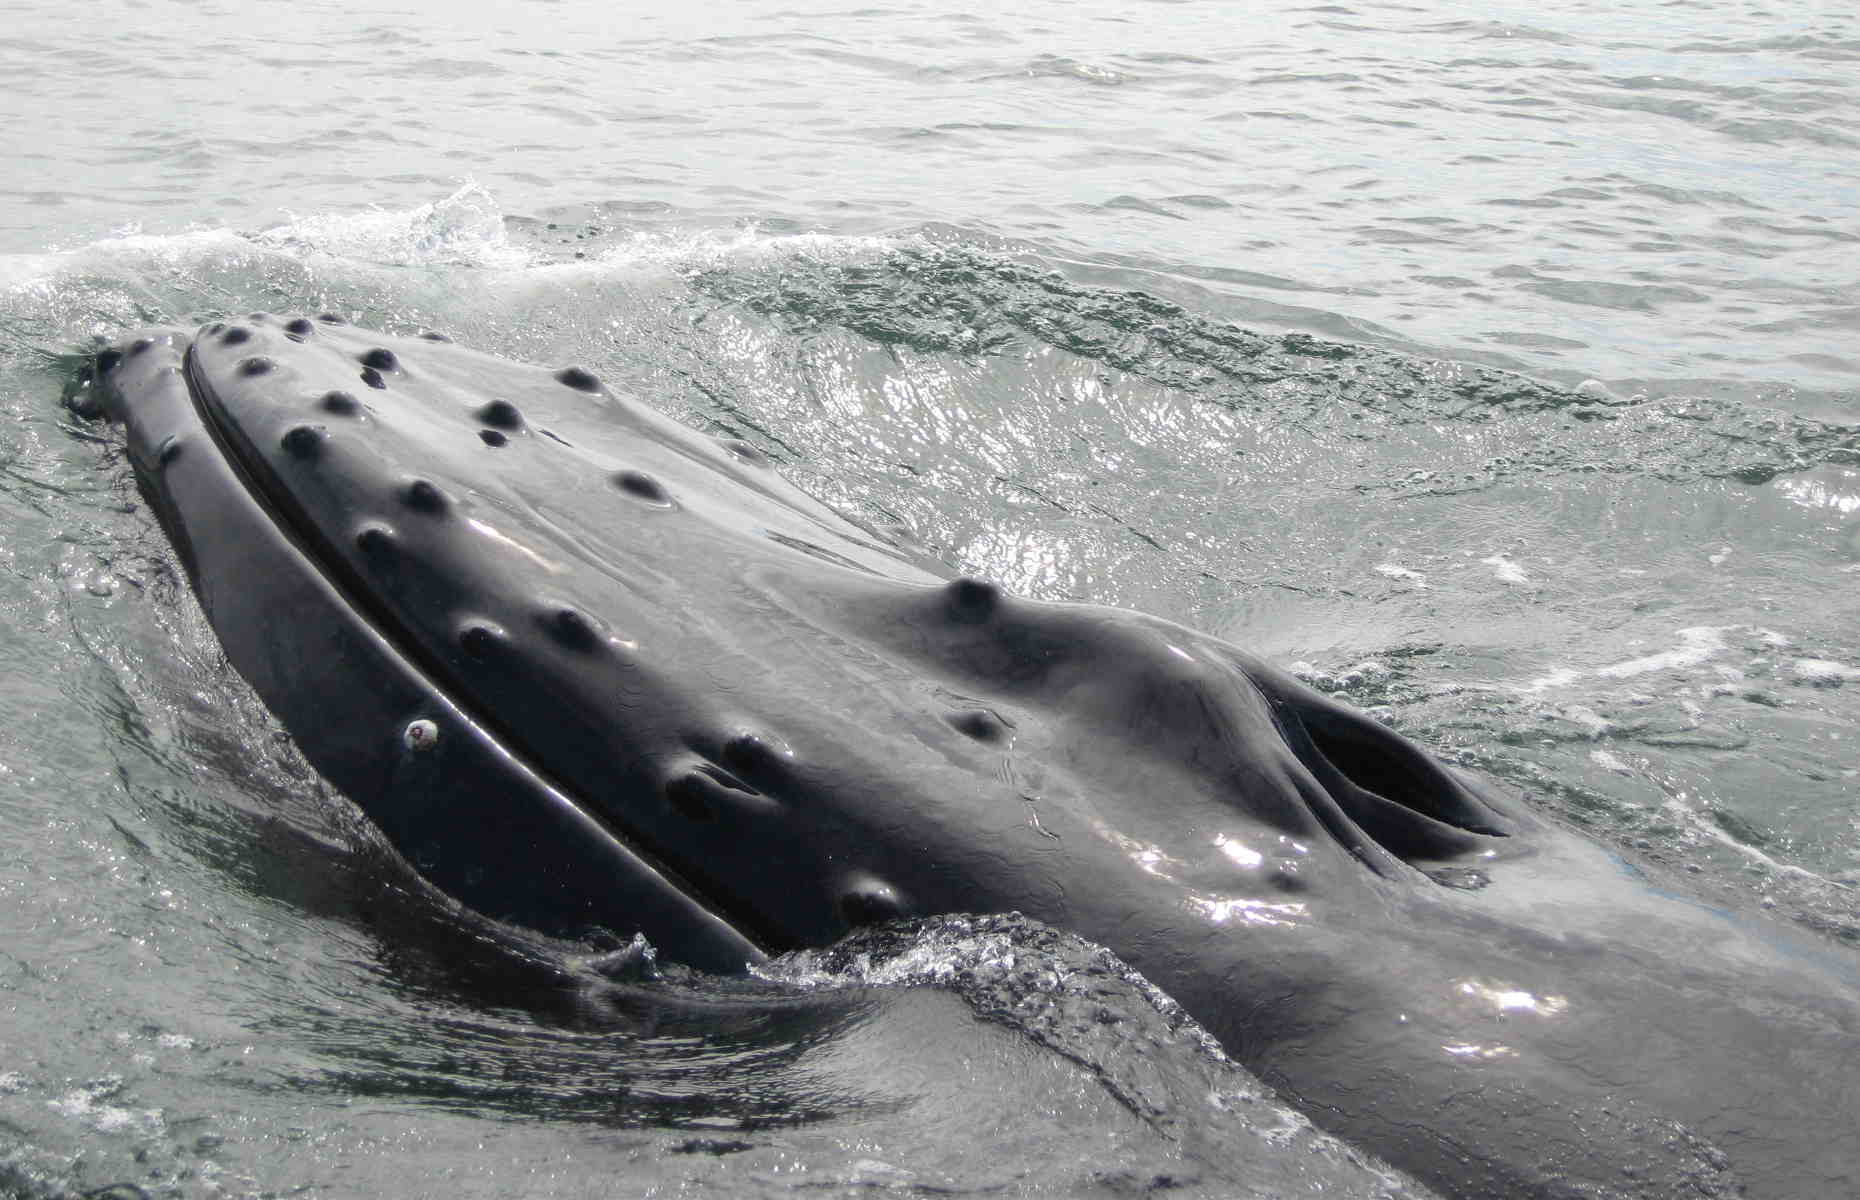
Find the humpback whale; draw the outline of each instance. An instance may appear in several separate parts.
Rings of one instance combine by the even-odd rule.
[[[1458,1198],[1860,1195],[1860,983],[1851,957],[1756,914],[1716,907],[1433,758],[1389,729],[1228,642],[1140,612],[1019,598],[980,578],[948,578],[884,531],[863,526],[789,485],[751,444],[697,433],[581,368],[526,365],[467,350],[436,334],[391,337],[327,316],[255,315],[194,330],[148,329],[97,354],[91,396],[125,430],[132,467],[227,654],[323,774],[435,885],[484,915],[563,936],[642,932],[669,958],[720,973],[892,918],[1014,910],[1105,944],[1162,988],[1311,1120]]]

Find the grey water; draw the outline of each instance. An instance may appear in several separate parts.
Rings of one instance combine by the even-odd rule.
[[[133,326],[266,310],[335,311],[387,329],[441,328],[469,346],[540,362],[580,361],[692,425],[755,440],[794,481],[857,516],[905,525],[937,557],[1030,596],[1129,604],[1255,648],[1685,887],[1860,946],[1860,19],[1837,3],[1030,3],[1005,12],[914,6],[90,2],[80,12],[34,0],[0,12],[0,1070],[0,1195],[862,1195],[1419,1194],[1301,1124],[1095,947],[1021,923],[949,922],[872,956],[803,957],[741,982],[678,973],[594,986],[577,964],[602,948],[506,938],[430,895],[310,769],[222,658],[110,435],[60,407],[84,349]],[[1116,1012],[1112,1025],[1072,1019],[1087,1002]]]

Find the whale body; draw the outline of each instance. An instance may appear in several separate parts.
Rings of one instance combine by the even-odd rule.
[[[1162,988],[1312,1121],[1459,1198],[1860,1195],[1860,985],[1852,959],[1758,916],[1713,908],[1437,761],[1393,732],[1225,641],[1134,611],[1017,599],[985,580],[947,577],[886,532],[861,526],[786,483],[752,445],[693,432],[584,370],[517,364],[427,336],[393,337],[327,317],[253,316],[131,336],[97,356],[94,395],[124,427],[135,472],[227,654],[318,767],[435,886],[490,917],[569,937],[640,931],[667,957],[721,972],[898,916],[1016,910],[1109,947]]]

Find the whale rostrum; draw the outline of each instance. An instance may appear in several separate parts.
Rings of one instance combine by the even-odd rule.
[[[227,654],[321,770],[433,884],[486,915],[564,936],[643,932],[666,957],[720,972],[898,916],[1018,911],[1111,947],[1316,1122],[1459,1198],[1860,1195],[1860,984],[1851,958],[1759,916],[1711,908],[1436,760],[1395,733],[1231,644],[1165,620],[1108,607],[1027,601],[979,578],[943,578],[914,553],[791,487],[749,443],[697,433],[580,367],[540,368],[473,352],[436,335],[394,337],[322,317],[254,315],[193,330],[151,329],[98,355],[96,390]]]

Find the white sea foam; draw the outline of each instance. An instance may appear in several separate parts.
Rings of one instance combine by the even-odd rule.
[[[1521,690],[1527,693],[1537,693],[1571,685],[1585,678],[1625,679],[1660,671],[1679,670],[1703,665],[1726,648],[1724,634],[1737,627],[1696,626],[1676,630],[1679,645],[1667,650],[1596,668],[1586,669],[1559,666],[1525,684]]]
[[[1525,571],[1505,554],[1499,553],[1480,560],[1482,564],[1493,567],[1493,574],[1499,581],[1511,584],[1524,584],[1530,581]]]
[[[1625,678],[1657,671],[1686,668],[1702,664],[1725,649],[1724,633],[1733,627],[1697,626],[1677,630],[1680,645],[1669,650],[1596,669],[1591,674],[1606,678]]]
[[[1410,583],[1424,589],[1427,585],[1425,574],[1393,563],[1378,564],[1374,569],[1377,573],[1398,581]]]
[[[1856,680],[1860,680],[1860,668],[1825,659],[1803,658],[1791,662],[1790,669],[1797,678],[1809,683],[1824,684]]]
[[[503,211],[489,192],[473,181],[467,181],[445,199],[406,210],[373,209],[358,213],[330,213],[295,216],[288,223],[250,235],[252,241],[264,246],[400,266],[455,265],[516,270],[534,263],[536,255],[510,243]]]
[[[47,1102],[47,1107],[60,1114],[80,1121],[99,1132],[108,1133],[129,1133],[144,1136],[153,1136],[161,1133],[166,1125],[160,1109],[134,1109],[106,1102],[123,1092],[123,1082],[119,1077],[111,1076],[89,1082]]]
[[[1822,882],[1832,882],[1824,876],[1805,868],[1781,861],[1762,850],[1735,837],[1714,820],[1694,807],[1684,793],[1670,794],[1663,805],[1664,809],[1693,831],[1735,851],[1749,860],[1759,863],[1775,871]]]
[[[1616,774],[1627,775],[1633,774],[1633,768],[1631,764],[1609,751],[1599,747],[1590,751],[1589,759],[1597,765]]]

